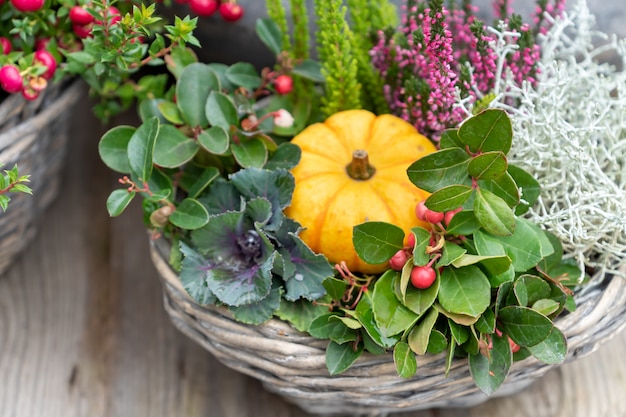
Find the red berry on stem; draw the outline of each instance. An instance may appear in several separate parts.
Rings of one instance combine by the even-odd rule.
[[[242,18],[244,11],[244,9],[238,4],[230,2],[224,2],[220,4],[219,11],[222,17],[225,21],[234,22]]]
[[[444,213],[440,212],[438,212],[427,209],[425,216],[426,221],[427,221],[434,224],[441,222],[444,218]]]
[[[456,213],[460,212],[463,209],[460,207],[457,209],[449,211],[444,214],[444,223],[447,227]]]
[[[89,13],[86,9],[80,6],[76,5],[71,8],[69,14],[70,21],[74,24],[84,26],[94,22],[94,16]]]
[[[407,236],[407,242],[406,246],[411,250],[413,250],[415,246],[416,242],[416,239],[414,233],[410,232],[409,232]]]
[[[23,78],[18,69],[18,68],[13,65],[4,65],[0,70],[0,85],[6,92],[11,93],[15,93],[20,92],[23,88]]]
[[[416,216],[419,220],[426,221],[426,219],[425,215],[427,210],[428,210],[425,205],[424,201],[420,201],[416,206],[415,210]]]
[[[5,54],[9,54],[12,50],[12,46],[11,42],[8,38],[4,37],[0,37],[0,45],[2,49],[2,53]]]
[[[46,72],[41,76],[47,79],[51,79],[53,76],[57,68],[57,63],[55,59],[51,53],[46,50],[39,50],[34,53],[34,60],[40,63],[47,68]]]
[[[197,15],[205,17],[209,16],[216,12],[219,6],[219,2],[216,0],[190,0],[189,3],[191,11]]]
[[[396,271],[401,271],[406,263],[408,259],[408,257],[407,253],[403,250],[400,250],[393,255],[393,257],[389,260],[389,264],[392,269]]]
[[[39,96],[39,92],[33,89],[29,88],[26,88],[22,90],[22,95],[26,100],[31,101],[36,100]]]
[[[289,75],[281,74],[274,80],[274,86],[278,94],[283,95],[287,94],[291,92],[293,88],[293,79]]]
[[[430,266],[416,266],[411,270],[410,280],[413,286],[419,289],[427,289],[432,285],[436,278],[436,273],[434,269]]]
[[[75,34],[80,38],[84,39],[91,36],[92,26],[94,26],[90,24],[88,25],[80,25],[74,24],[73,23],[72,28]]]
[[[508,336],[508,340],[512,353],[514,353],[518,352],[521,348],[521,346],[516,343],[509,337]]]
[[[40,10],[43,6],[46,0],[11,0],[12,5],[19,11],[24,12],[34,12]]]

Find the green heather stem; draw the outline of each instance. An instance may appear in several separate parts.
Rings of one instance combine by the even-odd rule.
[[[309,59],[309,43],[310,39],[309,34],[309,22],[308,13],[305,0],[290,0],[291,12],[293,23],[293,41],[294,45],[293,50],[293,57],[297,60]]]
[[[281,0],[266,0],[266,7],[268,15],[279,27],[283,36],[283,50],[288,52],[290,56],[291,54],[292,50],[285,8],[282,4]]]
[[[361,108],[360,101],[360,87],[357,76],[358,67],[356,58],[354,57],[351,45],[353,35],[345,18],[346,8],[342,4],[342,0],[315,0],[315,10],[318,20],[317,42],[319,58],[322,65],[322,73],[326,80],[325,94],[322,98],[322,111],[328,115],[344,110]]]

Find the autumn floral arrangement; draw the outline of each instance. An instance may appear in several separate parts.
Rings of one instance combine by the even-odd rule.
[[[473,3],[408,0],[399,14],[389,2],[315,0],[317,60],[310,58],[306,1],[291,1],[293,30],[289,30],[287,14],[280,1],[267,0],[268,16],[257,23],[257,33],[277,58],[275,67],[258,72],[249,64],[199,63],[185,48],[172,48],[165,59],[176,83],[160,97],[149,97],[139,105],[141,126],[116,126],[103,136],[98,149],[105,164],[124,175],[106,203],[110,215],[119,216],[137,195],[141,196],[145,222],[154,237],[164,236],[171,245],[170,261],[187,293],[200,305],[217,305],[229,310],[236,320],[256,327],[276,317],[315,337],[328,340],[325,363],[333,376],[348,369],[362,354],[392,354],[399,375],[408,378],[418,374],[416,356],[446,352],[448,368],[454,358],[466,357],[474,381],[483,392],[492,393],[502,384],[513,362],[531,356],[548,363],[561,363],[567,355],[567,341],[552,319],[575,309],[573,293],[594,271],[603,268],[617,274],[624,263],[624,199],[603,208],[618,225],[604,231],[603,241],[614,240],[609,249],[581,243],[593,221],[589,216],[577,236],[575,227],[563,234],[562,227],[580,217],[576,203],[559,211],[567,197],[542,194],[553,169],[564,179],[577,169],[564,152],[557,165],[549,166],[566,135],[583,136],[568,127],[582,110],[581,100],[567,101],[568,116],[553,116],[566,103],[552,100],[558,87],[584,76],[594,80],[586,85],[614,108],[624,104],[622,76],[606,65],[574,62],[564,34],[578,27],[586,37],[590,16],[583,0],[569,17],[562,2],[539,1],[532,25],[510,11],[506,1],[494,1],[497,18],[493,25],[480,21]],[[616,153],[597,150],[613,168],[613,179],[602,178],[606,183],[624,180],[624,160]],[[618,149],[625,142],[594,124]],[[619,112],[598,111],[602,117],[620,118]],[[576,185],[595,180],[579,176]],[[562,181],[554,189],[570,191]],[[606,73],[614,77],[601,88]]]

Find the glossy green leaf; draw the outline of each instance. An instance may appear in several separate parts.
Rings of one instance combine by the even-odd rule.
[[[225,73],[226,78],[234,85],[243,87],[251,91],[253,91],[261,85],[262,79],[253,65],[246,62],[239,62],[230,66]]]
[[[193,198],[197,198],[214,180],[220,176],[219,170],[215,167],[208,167],[202,171],[200,175],[194,176],[195,180],[191,186],[188,191],[188,197]]]
[[[306,59],[296,64],[293,68],[292,73],[312,81],[320,83],[324,83],[326,80],[322,73],[321,68],[321,64],[317,61]]]
[[[159,129],[154,148],[153,157],[153,162],[157,165],[167,168],[176,168],[181,166],[190,161],[195,155],[199,148],[198,143],[184,135],[179,129],[171,125],[162,125]]]
[[[136,194],[135,192],[130,192],[126,189],[117,189],[112,192],[107,199],[106,203],[107,211],[111,217],[115,217],[120,215],[130,203]]]
[[[400,337],[393,335],[395,336],[388,337],[383,335],[380,329],[377,325],[373,313],[373,303],[371,295],[371,292],[365,292],[357,305],[355,312],[355,316],[361,323],[369,336],[376,344],[384,348],[392,348],[398,341]]]
[[[404,232],[401,228],[390,223],[369,221],[353,227],[353,245],[358,256],[365,262],[372,264],[378,264],[386,262],[399,250],[403,248]]]
[[[363,351],[363,345],[359,344],[358,348],[355,350],[352,343],[337,344],[331,340],[326,350],[326,365],[328,370],[331,375],[336,375],[348,369],[359,357]]]
[[[282,33],[278,25],[270,18],[260,18],[262,19],[257,19],[255,29],[258,37],[264,45],[268,47],[273,54],[277,55],[281,53],[283,49]]]
[[[380,277],[374,286],[374,290],[372,296],[372,308],[377,325],[380,329],[382,336],[390,337],[405,331],[412,326],[415,321],[417,320],[418,316],[403,305],[394,294],[394,279],[397,274],[395,271],[389,270]]]
[[[438,354],[444,351],[448,347],[449,343],[445,335],[441,332],[435,329],[433,329],[430,336],[427,349],[427,353],[434,354],[432,355]]]
[[[444,187],[434,192],[426,199],[425,204],[428,209],[438,212],[444,212],[454,210],[462,206],[469,198],[473,190],[471,186],[461,185],[449,185],[451,186]]]
[[[180,75],[176,87],[177,104],[187,125],[194,127],[198,126],[204,128],[208,126],[209,122],[206,115],[206,111],[207,101],[211,92],[220,91],[220,83],[217,74],[207,65],[200,63],[192,63],[184,68]]]
[[[461,141],[458,135],[458,129],[446,129],[442,134],[440,138],[439,143],[440,149],[452,148],[456,147],[457,148],[464,148],[465,146]]]
[[[448,148],[427,155],[414,162],[407,170],[408,177],[413,184],[422,189],[432,193],[439,189],[450,185],[467,184],[469,180],[467,171],[470,160],[470,156],[462,149],[458,148]]]
[[[425,316],[418,324],[413,327],[408,336],[408,343],[412,351],[419,355],[424,355],[427,350],[430,336],[439,314],[439,313],[435,308],[429,310]]]
[[[467,251],[467,250],[456,244],[446,241],[443,248],[442,255],[437,262],[437,267],[447,266],[451,264],[455,261],[462,257]]]
[[[494,240],[498,242],[503,246],[506,253],[511,259],[515,271],[520,272],[524,272],[536,266],[542,258],[541,251],[541,240],[538,236],[535,229],[528,222],[521,219],[517,219],[514,235],[508,236],[493,236],[485,234],[481,237],[486,241],[490,241]]]
[[[219,126],[212,126],[207,129],[201,131],[197,138],[199,144],[210,153],[219,155],[223,155],[228,151],[230,144],[230,137],[228,131]]]
[[[164,118],[170,123],[177,125],[183,125],[185,121],[184,120],[179,108],[177,104],[170,101],[163,101],[157,103],[158,109]]]
[[[550,333],[545,340],[535,345],[527,347],[527,348],[534,357],[543,362],[549,364],[559,364],[563,362],[567,356],[567,340],[561,331],[557,328],[553,327]]]
[[[458,133],[460,140],[474,153],[481,152],[500,151],[506,155],[510,150],[512,142],[512,126],[509,118],[505,111],[498,109],[488,109],[465,121],[461,126]]]
[[[494,334],[492,337],[492,347],[489,358],[480,353],[468,356],[470,372],[475,383],[478,388],[487,395],[491,395],[501,386],[509,372],[512,362],[512,356],[510,347],[506,336],[500,337]]]
[[[509,165],[508,172],[521,191],[521,199],[520,203],[515,210],[515,214],[519,216],[525,214],[529,208],[533,206],[537,200],[541,192],[541,187],[537,180],[528,172],[517,166],[513,165]]]
[[[158,136],[159,128],[159,123],[157,118],[153,117],[137,128],[131,137],[128,144],[127,152],[131,173],[140,182],[147,182],[151,175],[153,167],[153,156],[155,143]]]
[[[552,322],[545,316],[527,307],[519,306],[507,306],[500,309],[498,313],[498,320],[502,327],[502,331],[511,337],[512,340],[523,347],[527,347],[536,345],[546,339],[552,330],[553,326]]]
[[[511,261],[509,257],[505,255],[493,256],[486,256],[467,254],[465,254],[455,260],[452,264],[455,268],[461,268],[465,266],[479,264],[487,269],[491,274],[500,274],[506,272],[511,264]]]
[[[279,310],[274,314],[280,319],[288,322],[301,332],[308,332],[312,322],[318,317],[328,312],[328,308],[323,305],[317,305],[306,300],[288,301],[282,298]]]
[[[267,149],[263,143],[256,139],[250,139],[237,144],[236,143],[231,145],[231,150],[238,164],[245,168],[262,168],[265,164],[268,157],[268,153]]]
[[[446,230],[448,234],[457,235],[470,235],[479,230],[481,226],[474,214],[474,210],[462,210],[454,215],[452,219],[448,225]]]
[[[206,281],[206,273],[205,269],[207,261],[202,255],[198,253],[183,242],[180,242],[180,251],[183,256],[181,270],[179,274],[180,280],[185,290],[199,305],[207,305],[214,304],[217,299],[207,286]]]
[[[344,317],[336,315],[331,315],[329,319],[331,321],[335,320],[339,321],[348,328],[353,330],[357,330],[362,328],[363,327],[361,323],[357,320],[349,317]]]
[[[407,378],[414,376],[417,370],[417,362],[414,354],[411,350],[409,346],[406,342],[399,342],[394,348],[393,357],[397,372],[400,377]]]
[[[316,318],[311,324],[309,328],[309,333],[314,337],[320,339],[329,339],[337,343],[341,344],[354,341],[356,340],[356,332],[348,327],[342,322],[338,320],[331,320],[331,316],[336,316],[336,314],[327,313]]]
[[[434,303],[433,307],[437,309],[437,311],[456,323],[463,326],[470,326],[476,323],[480,316],[472,316],[464,314],[454,313],[449,311],[444,308],[438,303]]]
[[[174,212],[170,215],[169,219],[171,223],[183,229],[192,230],[199,229],[208,223],[209,219],[209,215],[205,207],[201,203],[194,199],[190,198],[186,198],[179,204]]]
[[[468,166],[469,175],[478,180],[481,179],[494,179],[503,175],[507,171],[508,163],[505,154],[499,151],[493,151],[491,152],[486,152],[473,157]]]
[[[235,307],[236,306],[229,306],[229,309],[233,314],[234,319],[242,323],[256,326],[264,323],[273,317],[275,312],[279,309],[281,301],[281,288],[273,288],[270,292],[268,296],[257,302]]]
[[[323,281],[323,285],[326,290],[327,294],[334,300],[341,300],[347,288],[348,283],[344,280],[332,277],[328,277]]]
[[[490,191],[505,201],[509,207],[514,207],[518,205],[520,201],[520,193],[517,185],[511,176],[506,172],[502,175],[493,179],[482,179],[478,181],[478,184],[481,189]]]
[[[560,306],[559,302],[552,299],[539,299],[532,304],[531,308],[536,311],[546,316],[549,316],[559,310]]]
[[[489,307],[481,316],[478,320],[475,325],[475,329],[479,332],[487,334],[491,334],[495,332],[496,326],[496,319],[494,311]]]
[[[218,126],[228,131],[229,131],[231,126],[237,126],[239,123],[237,110],[236,106],[231,97],[223,93],[215,91],[211,91],[206,101],[205,110],[205,115],[209,123],[213,126]]]
[[[299,146],[289,142],[284,142],[278,146],[275,152],[271,154],[265,166],[266,169],[285,169],[289,170],[295,167],[300,160],[301,154],[301,150]]]
[[[458,268],[447,267],[441,272],[438,299],[439,302],[444,309],[452,313],[461,314],[473,317],[477,317],[482,314],[489,305],[491,301],[491,289],[489,281],[482,271],[477,267],[472,265],[457,269]]]
[[[440,282],[438,277],[433,284],[428,289],[418,289],[411,285],[407,285],[403,292],[400,286],[404,284],[401,280],[396,279],[394,285],[394,292],[397,298],[401,300],[405,306],[419,316],[422,316],[433,304],[437,298]],[[411,265],[409,263],[408,271],[410,276]]]
[[[105,133],[100,140],[98,146],[99,155],[105,165],[115,171],[127,174],[131,172],[131,169],[127,150],[130,140],[136,129],[130,126],[116,126]]]
[[[476,197],[474,201],[474,215],[482,227],[491,234],[502,236],[507,236],[512,234],[515,230],[516,220],[512,210],[502,199],[491,192],[487,190],[483,190],[479,188],[476,193]]]
[[[171,59],[166,61],[166,64],[168,69],[176,79],[179,79],[181,74],[185,67],[189,65],[198,61],[196,54],[189,48],[172,48],[170,56]]]
[[[530,306],[539,300],[550,296],[551,290],[550,285],[540,277],[528,274],[524,274],[515,280],[513,290],[520,306]]]

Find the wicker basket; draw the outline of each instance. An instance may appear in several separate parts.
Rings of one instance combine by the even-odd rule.
[[[69,120],[72,114],[71,108],[83,91],[80,81],[68,81],[51,86],[37,100],[29,102],[18,95],[12,95],[4,99],[0,107],[0,162],[4,164],[3,169],[11,169],[17,163],[21,174],[31,174],[29,186],[35,191],[33,196],[20,193],[12,193],[8,210],[4,212],[0,211],[0,276],[7,270],[15,258],[36,234],[38,220],[58,193],[61,177],[61,170],[65,157],[69,132]]]
[[[260,380],[268,390],[277,393],[311,413],[330,414],[346,413],[379,416],[394,412],[432,408],[455,407],[469,407],[485,401],[489,398],[476,388],[470,375],[466,360],[454,361],[448,376],[444,376],[445,354],[418,357],[418,374],[414,378],[404,379],[397,376],[392,355],[364,355],[347,371],[337,376],[330,376],[325,366],[325,351],[326,341],[315,339],[296,330],[285,322],[275,319],[259,326],[250,326],[234,321],[226,308],[199,305],[191,299],[181,285],[178,276],[167,263],[169,248],[166,242],[162,239],[151,243],[151,257],[163,283],[165,308],[175,326],[183,333],[200,344],[225,365]],[[576,312],[557,318],[556,324],[568,338],[569,353],[566,360],[570,361],[592,352],[626,325],[626,279],[598,276],[575,296],[578,306]],[[513,364],[507,381],[493,396],[504,396],[520,390],[543,375],[555,365],[545,365],[531,357]]]

